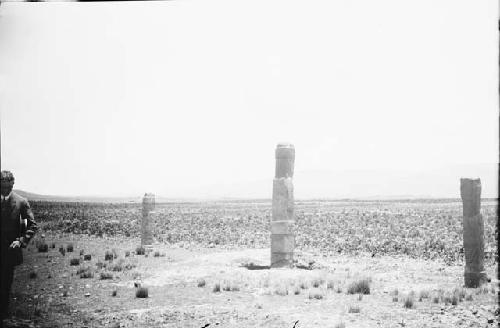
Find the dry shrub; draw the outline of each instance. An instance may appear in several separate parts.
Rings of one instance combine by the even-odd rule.
[[[213,293],[219,292],[221,291],[221,287],[220,283],[215,283],[215,284],[212,291],[215,292]]]
[[[323,294],[320,290],[316,289],[315,290],[311,290],[309,293],[309,299],[315,299],[319,300],[323,299],[324,295]]]
[[[404,300],[403,304],[405,308],[409,309],[414,308],[414,300],[412,296],[408,295],[408,296],[404,298]]]
[[[112,252],[108,250],[108,251],[105,252],[105,261],[112,261],[114,259],[114,255],[113,252]]]
[[[422,299],[428,299],[430,295],[429,291],[427,290],[421,290],[419,293],[419,298]]]
[[[101,272],[100,275],[100,280],[108,280],[113,279],[113,276],[111,272],[107,272],[107,271],[105,272]]]
[[[155,251],[154,253],[154,257],[160,257],[160,252],[159,251]]]
[[[140,246],[138,247],[137,247],[135,251],[137,255],[145,255],[145,248],[141,246]]]
[[[35,271],[31,271],[29,274],[29,278],[32,279],[38,278],[37,277],[37,273]]]
[[[73,252],[74,248],[74,247],[72,243],[71,243],[67,245],[66,248],[66,252]]]
[[[360,313],[360,307],[356,305],[350,305],[348,309],[348,313]]]
[[[91,259],[91,254],[85,254],[84,257],[84,261],[90,261]]]
[[[205,287],[206,283],[205,279],[201,278],[202,279],[198,279],[197,283],[197,287]]]
[[[328,280],[327,285],[327,289],[332,289],[333,291],[334,287],[334,281],[332,280]]]
[[[93,278],[94,276],[94,274],[90,267],[86,266],[78,269],[77,274],[78,275],[83,279],[86,278]]]
[[[139,287],[136,291],[136,298],[147,298],[148,296],[148,289],[144,287]]]
[[[71,266],[75,266],[80,264],[80,259],[78,258],[74,258],[70,259],[70,264]]]
[[[334,328],[344,328],[346,327],[344,322],[340,322],[336,324],[335,324]]]
[[[288,295],[288,291],[286,287],[284,286],[278,286],[274,288],[274,293],[275,295],[284,296]]]
[[[38,252],[48,252],[48,245],[45,243],[40,243],[37,248],[38,250]]]
[[[348,287],[347,293],[350,294],[357,294],[355,293],[364,294],[370,294],[370,281],[367,279],[362,279],[351,283]]]
[[[112,264],[107,268],[110,270],[116,272],[120,272],[124,270],[124,262],[126,262],[122,259],[121,259],[117,262]]]

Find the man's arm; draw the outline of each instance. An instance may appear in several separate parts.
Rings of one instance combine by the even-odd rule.
[[[37,231],[38,230],[38,226],[34,218],[34,216],[30,206],[27,200],[24,200],[21,205],[21,211],[20,211],[22,219],[26,219],[26,225],[25,229],[22,229],[21,234],[20,240],[22,247],[26,247]]]

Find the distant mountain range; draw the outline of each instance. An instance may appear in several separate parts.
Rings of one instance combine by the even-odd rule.
[[[498,198],[498,164],[476,164],[474,165],[453,165],[445,167],[417,171],[413,170],[366,169],[336,170],[296,171],[294,175],[294,192],[296,200],[337,200],[341,199],[362,200],[430,199],[460,198],[460,178],[464,177],[473,178],[480,177],[482,184],[482,198]],[[158,192],[156,198],[158,202],[185,202],[209,200],[234,201],[253,200],[269,201],[272,195],[272,178],[266,179],[229,183],[198,187],[194,190],[177,191],[173,189],[170,195]],[[31,200],[106,202],[140,202],[142,195],[126,197],[42,195],[20,190],[16,191]]]

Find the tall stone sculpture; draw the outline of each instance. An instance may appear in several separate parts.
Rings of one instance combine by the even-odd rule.
[[[295,245],[295,224],[294,209],[293,182],[292,180],[294,168],[295,150],[293,145],[289,144],[278,144],[275,152],[276,164],[275,177],[273,181],[272,215],[271,224],[271,267],[288,267],[293,265],[293,253]]]
[[[466,179],[462,178],[460,181],[461,187],[461,196],[463,204],[463,233],[465,260],[464,282],[466,287],[471,288],[478,287],[488,280],[484,268],[484,225],[483,218],[480,212],[481,190],[481,183],[480,179]]]
[[[146,193],[143,198],[142,203],[142,211],[141,234],[141,246],[152,246],[153,242],[153,237],[151,223],[151,213],[155,207],[155,194]]]

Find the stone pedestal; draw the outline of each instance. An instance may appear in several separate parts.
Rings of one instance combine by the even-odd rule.
[[[295,223],[294,210],[293,181],[292,181],[294,165],[295,151],[294,146],[290,144],[278,144],[275,154],[276,158],[276,163],[275,178],[273,182],[272,216],[271,223],[271,267],[289,267],[293,265],[293,253],[295,246]]]
[[[488,281],[484,267],[484,225],[483,218],[480,212],[481,190],[481,184],[480,179],[461,179],[461,196],[463,204],[463,233],[465,260],[465,266],[464,277],[465,287],[470,288],[475,288]]]
[[[141,246],[148,247],[152,246],[153,242],[153,238],[151,222],[151,216],[152,212],[155,208],[155,195],[153,194],[146,193],[143,198],[142,203],[142,211],[141,234]]]

